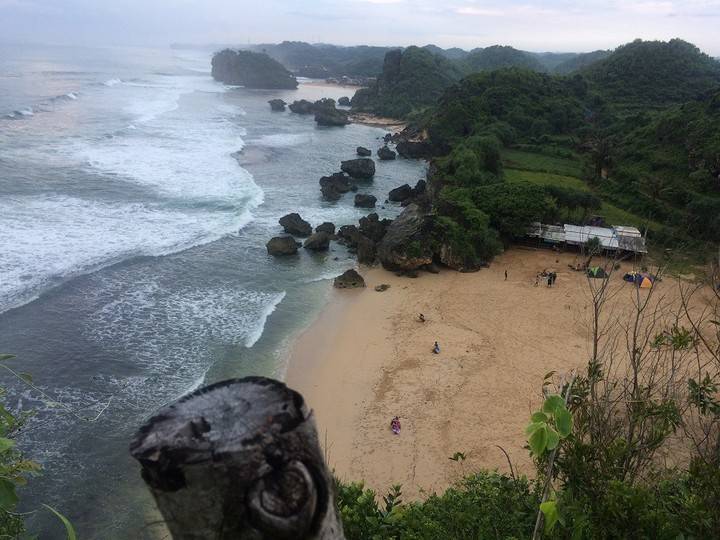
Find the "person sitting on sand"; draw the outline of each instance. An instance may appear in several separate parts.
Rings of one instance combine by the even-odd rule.
[[[424,323],[426,320],[424,314],[420,313],[418,316],[418,319],[419,321]]]
[[[434,342],[433,353],[438,354],[440,353],[440,347],[437,341]]]
[[[399,435],[401,428],[400,422],[398,416],[395,416],[391,421],[391,430],[392,430],[394,434]]]

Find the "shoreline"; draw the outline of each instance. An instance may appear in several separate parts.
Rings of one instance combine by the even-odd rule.
[[[533,475],[534,469],[527,449],[524,430],[532,410],[540,404],[542,379],[550,370],[562,374],[585,366],[589,354],[588,293],[586,275],[568,269],[576,255],[515,246],[496,258],[491,267],[472,274],[443,270],[438,275],[422,273],[418,279],[402,278],[380,268],[359,268],[368,287],[358,290],[332,290],[323,312],[290,344],[285,382],[302,394],[315,416],[330,467],[344,481],[362,481],[381,496],[394,484],[401,484],[405,500],[416,500],[441,491],[474,470],[486,469],[509,473],[507,451],[516,474]],[[534,286],[536,273],[546,268],[557,270],[558,280],[556,287]],[[390,432],[388,422],[397,414],[403,426],[399,437]],[[466,455],[464,463],[448,459],[458,451]],[[438,356],[431,353],[433,341],[438,340],[442,349]],[[391,285],[386,292],[376,292],[373,287],[383,283]],[[420,311],[427,317],[424,324],[416,319]]]

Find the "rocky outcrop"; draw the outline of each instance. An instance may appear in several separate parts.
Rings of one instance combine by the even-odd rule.
[[[315,107],[314,103],[304,99],[294,101],[289,107],[290,111],[294,113],[304,115],[313,114],[315,111]]]
[[[295,236],[306,237],[312,235],[312,227],[307,221],[303,220],[299,214],[295,213],[291,213],[280,218],[279,223],[284,229],[285,232]]]
[[[354,202],[354,206],[362,208],[374,208],[378,199],[374,196],[369,194],[363,194],[359,193],[355,195]]]
[[[272,111],[285,111],[286,103],[284,100],[280,99],[273,99],[268,101],[270,105]]]
[[[362,288],[366,286],[363,278],[355,269],[350,269],[345,272],[341,275],[335,278],[334,283],[334,287],[339,288]]]
[[[310,250],[317,251],[323,251],[329,249],[330,237],[329,233],[323,232],[317,232],[313,234],[304,242],[303,247]]]
[[[357,155],[363,157],[370,157],[372,154],[371,150],[367,148],[360,146],[356,148],[356,151]]]
[[[328,176],[322,177],[319,182],[321,187],[322,196],[327,200],[339,200],[343,194],[351,190],[355,187],[348,176],[344,173],[340,172]]]
[[[342,96],[344,97],[340,97],[338,101],[338,105],[343,106],[347,106],[349,107],[351,105],[350,98],[346,96]]]
[[[371,265],[375,263],[376,259],[376,243],[372,240],[362,234],[358,234],[356,249],[358,263],[367,265]]]
[[[384,146],[377,150],[378,159],[382,160],[392,160],[396,159],[396,153],[387,146]]]
[[[401,186],[390,191],[388,197],[390,201],[395,202],[401,202],[406,200],[413,196],[413,190],[409,184],[405,184]]]
[[[314,119],[317,124],[321,126],[344,126],[350,123],[347,111],[338,110],[334,107],[332,108],[322,108],[316,111]]]
[[[387,219],[380,220],[377,213],[371,213],[364,217],[360,218],[358,232],[376,243],[381,241],[393,220]]]
[[[341,170],[354,178],[365,179],[371,179],[375,173],[375,164],[373,160],[369,158],[360,158],[341,162]]]
[[[298,85],[296,78],[278,62],[266,54],[242,50],[226,49],[215,54],[212,59],[212,68],[211,72],[214,79],[226,84],[242,86],[257,89],[296,89]]]
[[[331,222],[324,222],[320,225],[319,225],[315,228],[315,232],[317,233],[319,232],[323,232],[331,236],[335,236],[335,225]]]
[[[353,225],[342,225],[339,229],[337,234],[340,240],[340,242],[350,248],[353,248],[357,247],[358,239],[360,233],[357,226]]]
[[[404,158],[415,159],[428,158],[432,156],[431,146],[426,140],[401,140],[396,145],[397,152]]]
[[[298,249],[298,244],[292,236],[281,236],[272,238],[266,245],[268,254],[275,256],[293,255],[297,253]]]
[[[391,223],[378,247],[377,255],[384,268],[395,271],[413,271],[433,262],[433,254],[431,246],[432,218],[417,205],[411,204],[405,208],[398,218]]]

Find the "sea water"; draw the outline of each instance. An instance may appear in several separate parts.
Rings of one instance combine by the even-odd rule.
[[[10,408],[36,411],[18,436],[19,448],[43,466],[43,473],[21,491],[22,510],[35,511],[44,503],[55,506],[72,520],[82,538],[154,538],[152,503],[127,448],[133,433],[157,408],[209,382],[252,374],[283,377],[284,352],[291,340],[316,314],[325,301],[332,277],[355,265],[354,259],[338,244],[326,253],[302,253],[279,260],[266,255],[265,241],[281,232],[277,219],[295,210],[315,226],[326,220],[339,225],[354,223],[368,211],[352,207],[352,193],[337,203],[321,200],[318,178],[339,170],[340,160],[353,158],[357,145],[378,149],[384,130],[360,125],[337,128],[318,128],[310,116],[271,112],[267,100],[278,97],[287,101],[351,95],[352,90],[305,83],[296,91],[254,91],[223,86],[208,76],[211,51],[0,46],[0,351],[18,355],[8,366],[32,374],[34,389],[1,372],[0,379]],[[361,183],[360,190],[385,200],[389,189],[419,180],[426,173],[422,162],[402,160],[378,163],[375,181]],[[62,526],[40,510],[30,517],[31,528],[43,538],[63,538]],[[376,210],[383,217],[394,217],[401,209],[385,203]]]

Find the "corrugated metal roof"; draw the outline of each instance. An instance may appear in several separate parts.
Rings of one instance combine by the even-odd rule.
[[[568,225],[566,224],[564,227],[566,242],[571,244],[580,245],[584,244],[589,240],[593,238],[598,238],[602,247],[606,249],[619,249],[619,244],[617,236],[613,229],[597,227]]]
[[[540,222],[533,222],[528,231],[528,235],[534,237],[538,237],[549,242],[556,243],[560,243],[565,242],[565,234],[563,226],[541,224]]]
[[[637,228],[628,226],[613,226],[613,228],[619,236],[623,236],[642,237],[641,232]]]

